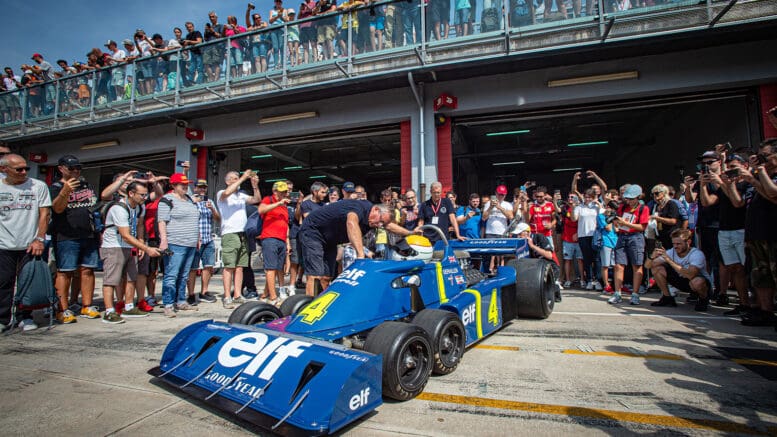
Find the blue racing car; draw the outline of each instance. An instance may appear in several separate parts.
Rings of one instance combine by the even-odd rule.
[[[421,394],[431,374],[453,373],[468,347],[496,331],[513,318],[546,318],[551,314],[558,291],[554,265],[544,260],[528,258],[528,243],[521,239],[490,239],[448,243],[443,235],[434,247],[422,236],[408,236],[395,248],[393,260],[357,260],[339,275],[319,297],[292,295],[278,308],[262,302],[244,303],[232,313],[227,323],[204,320],[186,327],[170,341],[154,374],[170,384],[236,416],[281,434],[324,434],[336,431],[380,406],[383,396],[404,401]],[[471,263],[476,257],[506,255],[516,257],[491,275],[484,274]]]

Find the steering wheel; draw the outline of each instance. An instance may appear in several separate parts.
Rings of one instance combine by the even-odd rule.
[[[447,238],[440,228],[434,225],[429,225],[425,224],[420,227],[420,229],[424,230],[425,229],[431,230],[435,232],[441,237],[442,241],[444,241],[445,246],[448,246],[448,240]]]

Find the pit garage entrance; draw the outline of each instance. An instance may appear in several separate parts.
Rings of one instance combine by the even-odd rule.
[[[600,105],[593,105],[518,113],[458,117],[454,119],[452,140],[454,188],[460,196],[473,192],[491,193],[496,185],[503,183],[511,190],[530,179],[551,189],[558,188],[566,192],[575,171],[595,170],[612,188],[627,182],[642,184],[643,188],[659,182],[676,185],[681,181],[681,173],[690,174],[696,171],[696,157],[707,148],[719,143],[730,142],[734,148],[750,149],[758,143],[760,136],[757,98],[752,90],[734,90],[714,94],[710,93]],[[580,190],[588,185],[583,181]]]

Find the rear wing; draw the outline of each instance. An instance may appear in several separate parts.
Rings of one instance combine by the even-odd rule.
[[[450,249],[456,252],[467,252],[471,255],[512,255],[518,258],[529,257],[529,247],[526,239],[516,238],[499,238],[497,239],[470,239],[462,241],[452,240],[449,243]]]

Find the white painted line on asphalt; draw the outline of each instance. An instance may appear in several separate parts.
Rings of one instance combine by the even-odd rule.
[[[646,314],[624,313],[604,313],[582,312],[572,312],[554,311],[553,315],[559,314],[566,315],[576,315],[599,316],[607,316],[618,317],[622,316],[629,317],[641,317],[664,318],[693,319],[703,320],[706,319],[728,320],[737,321],[739,319],[722,316],[707,316],[685,315],[659,314]]]

